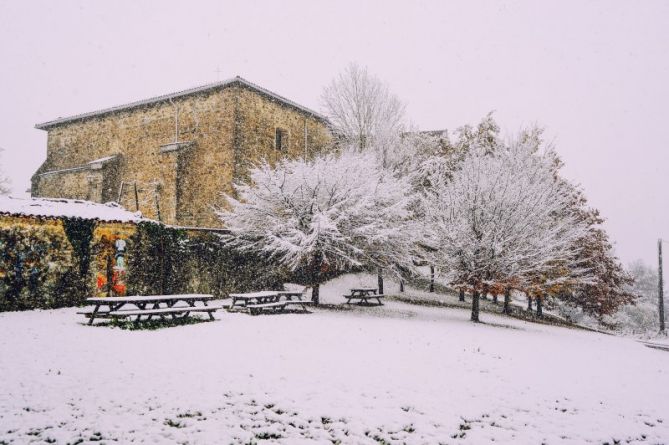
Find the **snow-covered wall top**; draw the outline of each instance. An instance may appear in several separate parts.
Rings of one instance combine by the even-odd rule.
[[[131,212],[114,203],[100,204],[82,200],[38,198],[26,199],[0,196],[0,215],[34,216],[37,217],[64,217],[90,219],[105,221],[132,222],[137,222],[143,219],[140,212]]]

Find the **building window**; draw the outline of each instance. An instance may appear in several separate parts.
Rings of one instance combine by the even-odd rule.
[[[275,134],[275,148],[278,150],[284,150],[288,148],[288,133],[285,129],[277,128],[276,127]]]

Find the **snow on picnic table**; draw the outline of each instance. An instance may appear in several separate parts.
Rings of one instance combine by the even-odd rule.
[[[0,426],[0,443],[84,443],[101,442],[132,443],[341,443],[478,444],[487,442],[533,444],[669,443],[669,353],[644,347],[635,341],[582,331],[528,323],[485,313],[486,324],[470,324],[467,310],[420,307],[391,301],[383,307],[355,307],[339,311],[316,309],[310,314],[286,314],[255,316],[237,313],[218,313],[218,321],[151,331],[132,331],[83,325],[84,320],[74,309],[0,313]]]

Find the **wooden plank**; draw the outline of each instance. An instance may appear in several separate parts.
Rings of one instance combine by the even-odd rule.
[[[271,303],[267,303],[249,304],[245,307],[250,308],[264,308],[285,306],[286,304],[291,302],[273,302]]]
[[[186,307],[167,308],[136,310],[127,310],[113,311],[108,313],[109,316],[118,317],[122,317],[140,315],[149,315],[172,314],[187,312],[214,312],[222,308],[221,307],[215,306],[205,306],[194,307],[188,306]]]
[[[162,295],[140,296],[114,297],[100,297],[88,298],[86,301],[90,303],[123,303],[146,302],[155,302],[179,300],[180,301],[202,301],[216,299],[212,294],[176,294],[174,295]]]
[[[279,293],[279,291],[258,291],[260,292],[246,293],[237,293],[229,294],[229,297],[236,299],[242,299],[244,300],[265,297],[277,296]]]
[[[306,296],[306,292],[296,291],[278,291],[277,294],[283,296],[297,297],[302,296]]]
[[[84,312],[80,313],[85,316],[87,318],[109,318],[111,317],[109,312],[104,312],[92,313],[94,312],[86,313],[82,313]]]

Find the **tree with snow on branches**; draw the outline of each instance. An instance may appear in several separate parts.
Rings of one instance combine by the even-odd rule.
[[[425,205],[427,224],[431,231],[432,244],[435,248],[434,263],[447,273],[451,281],[475,290],[472,300],[472,321],[479,321],[478,295],[481,291],[486,292],[489,285],[498,282],[521,281],[523,277],[536,276],[551,270],[558,264],[571,264],[579,248],[573,242],[584,234],[585,226],[568,210],[571,190],[554,173],[554,155],[550,152],[537,152],[536,147],[521,138],[492,152],[485,147],[478,146],[471,147],[450,179],[434,185]]]
[[[252,251],[268,256],[291,270],[307,276],[311,286],[315,303],[319,301],[319,285],[327,273],[361,267],[382,267],[395,272],[413,268],[411,254],[416,230],[411,230],[413,197],[406,182],[390,175],[380,166],[374,154],[355,150],[345,150],[341,152],[327,154],[312,160],[285,160],[273,167],[266,162],[251,170],[249,184],[236,184],[237,198],[227,196],[230,207],[217,213],[230,233],[223,238],[224,243],[242,251]]]

